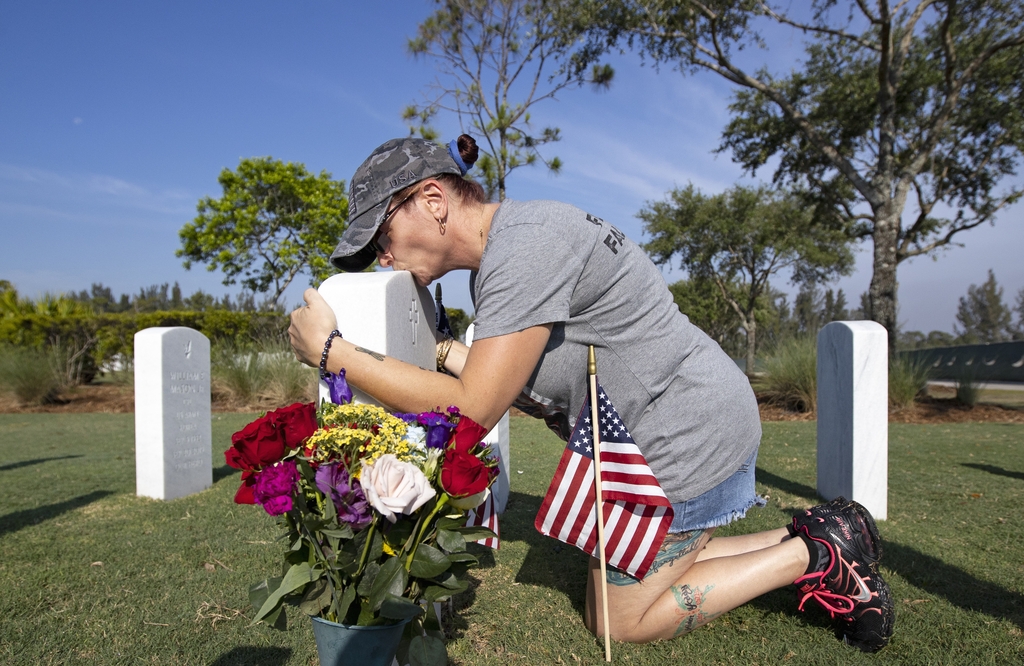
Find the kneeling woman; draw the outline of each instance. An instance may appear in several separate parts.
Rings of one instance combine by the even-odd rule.
[[[893,606],[886,583],[877,572],[880,545],[872,519],[860,505],[839,500],[807,511],[788,526],[759,534],[711,539],[715,528],[743,517],[749,508],[763,503],[754,490],[754,468],[761,434],[758,409],[748,381],[717,344],[680,314],[658,270],[640,248],[608,222],[570,205],[549,201],[488,203],[481,186],[463,177],[479,153],[474,140],[465,134],[445,147],[411,137],[385,142],[358,168],[351,182],[349,225],[331,258],[342,271],[361,271],[378,259],[381,266],[408,271],[422,287],[452,270],[469,269],[476,313],[473,349],[445,339],[439,343],[444,373],[430,372],[329,337],[337,322],[332,311],[314,289],[306,290],[306,306],[292,313],[291,342],[300,360],[317,367],[325,353],[328,370],[346,369],[348,381],[389,407],[410,413],[453,404],[488,429],[513,405],[545,421],[554,431],[567,438],[586,397],[585,369],[589,344],[596,346],[602,384],[673,506],[675,519],[649,573],[640,581],[613,570],[608,574],[611,621],[606,629],[596,609],[597,561],[591,560],[584,622],[593,633],[624,641],[644,642],[681,635],[768,591],[796,582],[800,607],[813,598],[830,612],[839,638],[870,652],[885,646],[893,630]]]

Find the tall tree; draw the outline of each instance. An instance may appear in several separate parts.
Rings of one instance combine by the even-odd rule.
[[[425,138],[437,137],[429,122],[440,110],[456,113],[464,130],[479,137],[483,151],[476,165],[490,195],[505,199],[507,178],[514,169],[540,162],[556,173],[562,165],[557,157],[544,158],[539,148],[560,139],[559,128],[550,126],[535,130],[531,123],[530,107],[554,97],[562,90],[589,82],[598,87],[608,87],[614,72],[609,65],[594,65],[587,76],[578,68],[568,66],[579,47],[578,34],[570,30],[563,2],[542,0],[435,0],[438,9],[418,27],[417,35],[407,43],[411,54],[434,59],[441,75],[428,90],[423,104],[408,106],[403,115]]]
[[[1012,313],[1003,301],[1003,288],[999,287],[991,268],[988,272],[988,279],[980,286],[972,284],[968,287],[967,295],[959,299],[954,329],[961,343],[988,343],[1008,341],[1013,338]]]
[[[348,204],[343,181],[334,181],[326,171],[312,176],[301,163],[287,163],[266,157],[242,159],[237,170],[223,169],[218,179],[223,191],[222,198],[203,197],[197,207],[199,215],[178,232],[183,246],[174,254],[185,258],[184,265],[188,270],[194,262],[206,263],[208,271],[223,270],[225,286],[240,281],[244,288],[255,293],[267,293],[274,303],[281,305],[281,296],[297,275],[304,272],[310,275],[310,284],[324,279],[334,272],[328,258],[346,225]]]
[[[691,276],[709,280],[718,286],[723,298],[735,312],[746,335],[746,359],[748,374],[753,372],[756,346],[757,312],[772,276],[783,270],[791,270],[795,282],[822,281],[849,270],[852,265],[849,238],[843,230],[816,223],[813,209],[807,209],[796,196],[772,192],[767,187],[753,188],[738,186],[718,195],[704,195],[691,185],[673,190],[666,201],[649,204],[638,214],[652,240],[643,246],[656,263],[663,264],[678,256],[680,264]],[[734,282],[740,285],[740,290],[729,289]]]
[[[735,160],[752,173],[774,159],[775,181],[800,184],[816,196],[820,215],[838,215],[874,244],[869,317],[887,327],[894,352],[897,332],[897,265],[914,256],[928,254],[955,241],[958,234],[992,220],[998,211],[1022,196],[1019,185],[1000,187],[1014,171],[1024,151],[1024,6],[1020,0],[813,0],[807,4],[756,0],[578,0],[578,21],[590,28],[593,52],[620,44],[634,47],[656,62],[674,63],[681,72],[712,71],[739,87],[732,107],[735,116],[724,132],[721,150],[731,150]],[[808,39],[802,64],[784,74],[741,64],[736,56],[746,48],[765,47],[772,35],[788,42],[790,30],[764,31],[774,26],[799,29]]]

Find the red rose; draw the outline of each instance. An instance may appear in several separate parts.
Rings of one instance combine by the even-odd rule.
[[[267,415],[272,417],[273,422],[283,429],[286,446],[290,449],[298,448],[310,436],[315,432],[317,428],[315,403],[296,403],[295,404],[276,410]]]
[[[232,436],[232,447],[225,451],[225,461],[231,467],[243,470],[241,487],[237,491],[234,502],[241,504],[254,504],[253,487],[255,483],[254,471],[281,461],[288,450],[299,447],[316,430],[315,409],[313,403],[303,404],[298,403],[273,411],[254,421]]]
[[[487,433],[487,430],[471,419],[465,416],[461,416],[450,440],[450,446],[463,453],[469,453],[473,446],[478,445]]]
[[[256,476],[254,472],[250,470],[246,470],[242,472],[242,484],[239,488],[234,498],[234,502],[238,504],[256,504],[254,493],[254,489],[256,480]]]
[[[441,484],[444,490],[453,497],[464,497],[481,492],[489,486],[492,478],[492,469],[474,455],[458,450],[454,444],[446,450],[442,460],[441,473]],[[498,471],[493,467],[494,472]]]
[[[225,459],[227,464],[238,469],[251,470],[277,462],[283,458],[286,449],[284,432],[273,423],[270,413],[250,423],[242,430],[232,435],[232,447],[225,452]]]
[[[249,470],[257,469],[280,461],[288,450],[297,448],[316,430],[315,409],[313,403],[303,404],[297,403],[288,407],[273,411],[254,421],[232,436],[232,447],[225,452],[225,460],[228,465],[238,469]]]

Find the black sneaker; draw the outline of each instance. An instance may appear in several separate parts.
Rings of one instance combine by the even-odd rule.
[[[791,531],[795,535],[803,532],[802,526],[826,524],[826,530],[837,531],[848,540],[856,540],[858,544],[858,554],[873,572],[877,573],[883,550],[881,540],[874,520],[869,511],[856,501],[849,501],[841,496],[825,504],[815,506],[793,517]]]
[[[845,519],[811,520],[796,528],[800,534],[822,546],[828,555],[827,561],[821,561],[820,570],[805,575],[794,581],[800,597],[799,610],[803,610],[805,603],[812,598],[827,611],[832,619],[837,638],[866,652],[876,652],[887,644],[893,632],[895,611],[890,589],[885,580],[866,563],[871,556],[877,561],[877,550],[868,550],[859,532],[854,532]]]

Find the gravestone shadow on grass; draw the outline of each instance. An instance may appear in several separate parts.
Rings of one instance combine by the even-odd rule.
[[[96,491],[57,503],[14,512],[0,517],[0,536],[55,518],[65,513],[88,505],[114,493],[111,491]]]
[[[215,661],[211,662],[211,666],[281,666],[287,663],[291,655],[291,648],[273,647],[241,646],[231,649],[218,657]]]
[[[1009,470],[994,465],[971,463],[961,463],[961,466],[975,469],[993,474],[1007,477],[1015,479],[1024,480],[1024,472]]]
[[[227,465],[222,465],[222,466],[213,468],[212,472],[213,476],[213,483],[216,483],[223,479],[236,474],[241,475],[241,470],[233,468]]]
[[[585,603],[586,581],[588,556],[577,548],[560,542],[553,538],[543,536],[534,528],[534,520],[541,504],[542,497],[512,491],[509,495],[508,505],[500,523],[501,537],[505,540],[525,542],[528,548],[527,553],[515,577],[516,583],[545,587],[565,594],[576,609],[582,613]]]
[[[816,489],[810,486],[784,478],[767,471],[758,466],[755,472],[755,477],[758,482],[776,488],[790,494],[798,496],[806,499],[813,504],[821,503],[821,500]]]
[[[58,456],[21,461],[0,466],[0,471],[7,471],[29,466],[40,464],[51,461],[62,460],[85,457],[83,454],[77,454],[75,455],[70,455]]]
[[[882,566],[894,571],[909,583],[927,592],[944,598],[953,605],[965,610],[982,613],[995,618],[1008,620],[1024,629],[1024,596],[999,585],[978,578],[959,568],[909,546],[891,541],[884,541]]]

